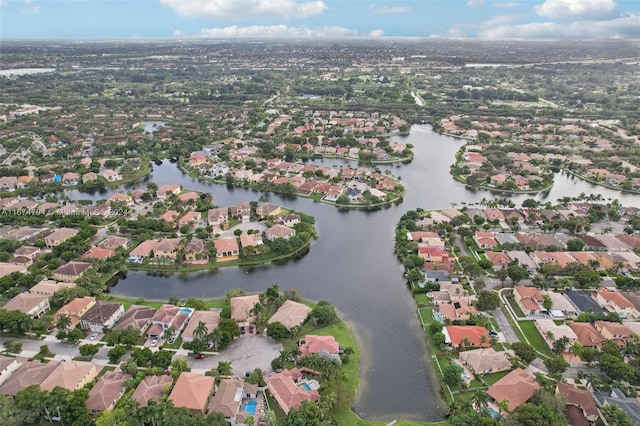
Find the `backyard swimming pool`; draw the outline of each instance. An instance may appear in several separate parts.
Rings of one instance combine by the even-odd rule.
[[[441,317],[440,314],[436,313],[434,313],[433,316],[435,320],[442,323],[443,322]]]
[[[310,391],[312,390],[308,383],[304,382],[302,382],[301,386],[305,388],[304,389],[308,392],[312,392]]]
[[[257,405],[257,401],[249,401],[249,402],[243,405],[242,410],[252,415],[252,416],[256,414],[255,413]]]
[[[193,310],[192,308],[188,308],[184,307],[186,308],[180,308],[179,312],[187,315],[191,315],[191,314]]]
[[[487,412],[488,411],[492,418],[497,419],[501,417],[500,413],[496,411],[496,410],[491,407],[486,407]]]

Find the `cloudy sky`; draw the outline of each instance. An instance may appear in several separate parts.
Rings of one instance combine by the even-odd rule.
[[[229,38],[280,37],[284,38],[355,37],[432,37],[497,39],[504,38],[640,38],[640,0],[529,0],[513,1],[491,0],[417,0],[411,1],[381,0],[0,0],[0,39],[75,39],[136,38],[192,38],[196,37]]]

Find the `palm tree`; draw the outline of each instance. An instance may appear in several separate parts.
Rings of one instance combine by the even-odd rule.
[[[471,400],[472,404],[476,411],[480,411],[488,405],[489,400],[489,396],[485,390],[481,389],[473,392]]]
[[[71,321],[70,317],[66,314],[62,314],[57,320],[56,324],[56,328],[60,331],[62,331],[70,327],[71,323]]]
[[[564,351],[566,347],[570,342],[568,336],[563,336],[553,342],[553,353],[557,355],[559,355]]]
[[[504,400],[497,401],[496,404],[499,409],[500,414],[502,414],[504,412],[508,412],[509,410],[509,401],[506,399],[502,399]]]
[[[30,315],[26,314],[21,318],[20,323],[20,329],[24,332],[28,332],[30,333],[35,324],[35,319]]]
[[[447,409],[447,416],[454,416],[462,413],[462,408],[459,401],[454,399],[448,406]]]
[[[198,340],[203,340],[203,339],[208,333],[208,328],[206,327],[206,323],[202,321],[199,321],[197,327],[194,329],[193,334],[194,338]]]
[[[218,372],[222,375],[231,375],[233,371],[231,362],[227,361],[219,361],[217,368]]]
[[[222,332],[217,328],[215,328],[211,333],[206,336],[206,341],[211,343],[213,347],[214,351],[217,351],[219,345],[222,338]]]
[[[172,325],[168,327],[165,332],[165,337],[166,335],[167,339],[171,339],[174,335],[176,331],[175,329]]]

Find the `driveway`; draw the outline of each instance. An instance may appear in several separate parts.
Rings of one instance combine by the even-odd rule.
[[[246,371],[252,371],[256,368],[261,368],[264,374],[272,372],[271,361],[279,356],[282,349],[283,345],[268,337],[260,335],[245,335],[237,339],[225,350],[216,355],[199,360],[189,357],[188,360],[188,366],[194,371],[206,371],[211,369],[217,367],[219,361],[227,361],[231,362],[234,376],[244,377]]]
[[[495,319],[506,342],[511,343],[519,342],[519,339],[505,315],[503,311],[499,308],[492,313]]]
[[[220,233],[220,237],[234,237],[234,230],[241,229],[243,232],[245,235],[249,229],[258,230],[258,234],[260,234],[267,229],[266,225],[262,222],[243,222],[231,228]]]

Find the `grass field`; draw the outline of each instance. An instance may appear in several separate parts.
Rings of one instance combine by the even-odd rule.
[[[530,343],[533,346],[540,352],[548,356],[552,356],[553,355],[549,347],[543,337],[536,328],[534,321],[520,321],[519,324],[523,332]]]

